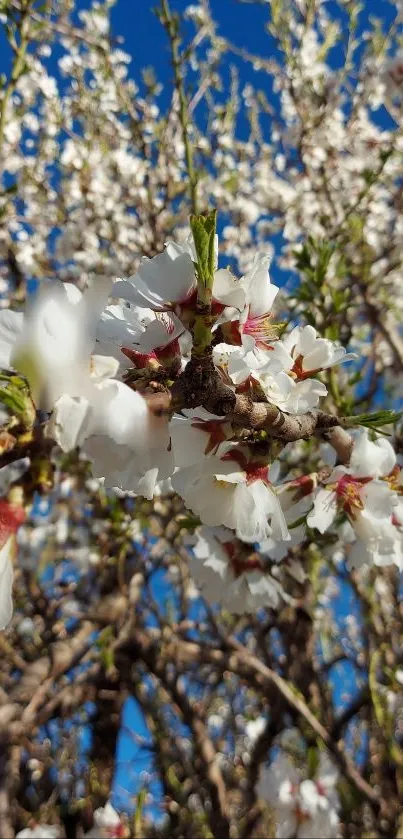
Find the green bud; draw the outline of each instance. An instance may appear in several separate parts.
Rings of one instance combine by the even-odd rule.
[[[216,224],[216,210],[214,210],[206,216],[198,215],[192,215],[190,218],[190,225],[194,241],[197,261],[198,295],[199,302],[205,305],[211,304],[215,265],[215,246]]]

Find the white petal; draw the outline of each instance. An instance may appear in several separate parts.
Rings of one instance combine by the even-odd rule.
[[[120,825],[120,818],[118,814],[109,801],[108,801],[105,806],[97,809],[94,813],[94,823],[99,827],[111,828]]]
[[[143,257],[138,272],[127,281],[115,283],[114,293],[126,299],[139,306],[147,305],[154,309],[164,308],[164,303],[185,301],[195,287],[195,279],[194,266],[191,258],[185,247],[169,241],[162,253],[150,259]]]
[[[4,630],[10,622],[13,613],[12,590],[13,577],[12,554],[15,544],[15,536],[10,536],[0,550],[0,630]]]
[[[314,507],[312,511],[307,517],[307,523],[312,528],[317,528],[321,533],[325,533],[328,528],[332,525],[337,513],[337,499],[334,492],[323,488],[319,488],[316,494],[314,502]]]
[[[8,309],[0,310],[0,368],[5,369],[12,369],[12,354],[14,346],[23,329],[24,316],[22,312],[16,312]]]
[[[350,462],[350,469],[353,475],[358,476],[371,476],[376,478],[388,475],[392,470],[396,463],[396,455],[393,448],[387,439],[382,438],[372,441],[369,439],[367,430],[363,430],[356,436]]]
[[[91,374],[91,379],[95,382],[99,382],[109,378],[113,378],[117,373],[119,369],[119,361],[115,358],[111,356],[99,355],[93,355],[91,357],[91,366],[90,370]]]
[[[270,282],[269,269],[271,256],[262,252],[258,252],[255,257],[253,266],[251,270],[241,281],[247,289],[247,294],[249,305],[249,316],[252,318],[267,314],[272,310],[274,301],[279,289]]]
[[[246,298],[245,291],[239,281],[237,281],[228,269],[218,269],[214,275],[213,298],[226,306],[231,306],[239,310],[244,307]]]
[[[93,410],[88,400],[80,397],[71,397],[66,394],[59,398],[55,404],[54,411],[50,421],[47,426],[47,436],[53,438],[58,444],[64,452],[68,452],[79,446],[83,443],[91,429],[91,424],[93,416]]]

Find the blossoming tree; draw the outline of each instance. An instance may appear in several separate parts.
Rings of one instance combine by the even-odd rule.
[[[385,837],[402,835],[402,616],[403,522],[400,414],[403,365],[403,339],[400,331],[403,220],[401,186],[402,3],[396,0],[378,21],[352,0],[329,6],[321,0],[262,0],[270,59],[256,53],[253,43],[235,45],[218,29],[207,0],[187,7],[182,17],[164,0],[157,12],[171,54],[169,79],[135,68],[111,31],[112,0],[99,1],[85,9],[69,0],[0,0],[0,12],[11,59],[0,90],[1,449],[0,550],[0,832],[5,836],[283,837]],[[132,737],[137,757],[122,782],[118,748],[124,735]]]

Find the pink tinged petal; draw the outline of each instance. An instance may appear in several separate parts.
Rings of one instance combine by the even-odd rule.
[[[150,417],[146,401],[139,393],[133,391],[124,384],[118,381],[111,383],[107,381],[99,386],[102,402],[94,413],[92,430],[93,434],[108,436],[118,444],[140,449],[144,447],[146,439],[150,436]]]
[[[311,352],[304,356],[302,366],[304,371],[326,369],[331,366],[356,358],[356,354],[347,354],[343,347],[336,347],[326,343],[323,341],[317,341],[318,346]]]
[[[166,347],[179,338],[185,330],[180,320],[174,315],[169,315],[164,313],[148,324],[146,326],[144,331],[132,343],[133,347],[142,353],[148,353]]]
[[[102,313],[106,305],[113,286],[113,282],[109,277],[103,276],[96,276],[93,280],[92,285],[88,287],[77,301],[75,308],[81,331],[84,332],[87,346],[91,349],[95,339],[99,321]]]
[[[230,306],[240,310],[245,306],[245,291],[240,282],[236,280],[228,269],[219,269],[214,273],[213,295],[213,299],[225,306]]]
[[[268,373],[273,374],[291,370],[293,366],[294,361],[285,342],[280,340],[275,343],[270,351],[266,356],[266,366],[261,370],[262,374],[267,371]]]
[[[167,307],[168,303],[161,295],[152,293],[147,286],[137,274],[127,280],[119,280],[115,283],[113,291],[118,296],[128,301],[133,305],[144,308],[149,307],[156,311],[164,310]]]
[[[183,302],[190,296],[196,285],[194,266],[190,256],[183,247],[174,243],[168,243],[162,253],[157,255],[151,259],[143,258],[137,273],[126,281],[116,283],[113,292],[139,306],[147,305],[155,309],[165,308],[166,303]]]
[[[68,302],[74,305],[78,304],[82,299],[82,293],[80,289],[72,283],[62,283]],[[112,281],[109,282],[110,287],[112,287]]]
[[[108,801],[105,806],[97,809],[94,813],[94,822],[96,826],[101,828],[116,827],[120,825],[120,818],[118,814],[113,807],[109,801]]]
[[[307,517],[307,524],[312,528],[316,528],[323,534],[332,524],[337,514],[337,499],[336,495],[333,491],[321,488],[317,492],[315,497],[313,510]]]
[[[209,440],[208,435],[198,428],[195,428],[190,419],[178,416],[174,416],[169,424],[174,460],[176,467],[183,467],[190,466],[200,461],[205,454],[205,450]]]
[[[120,302],[116,304],[107,306],[102,313],[98,324],[97,333],[98,340],[116,343],[120,346],[131,346],[141,335],[144,331],[146,326],[155,319],[155,313],[152,309],[129,305]],[[112,290],[111,294],[115,294],[116,283]]]

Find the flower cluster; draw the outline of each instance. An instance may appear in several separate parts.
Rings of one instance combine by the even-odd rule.
[[[371,441],[366,432],[361,432],[356,438],[348,467],[338,466],[334,469],[323,487],[318,488],[314,497],[314,506],[307,518],[307,524],[323,533],[338,520],[343,528],[343,540],[348,543],[348,554],[349,564],[354,567],[374,564],[380,566],[395,564],[403,571],[403,534],[402,477],[401,468],[396,462],[396,455],[390,443],[385,439]]]
[[[296,326],[288,332],[274,320],[272,308],[278,291],[268,277],[269,257],[259,252],[249,272],[238,280],[228,268],[217,268],[217,238],[212,232],[210,265],[203,265],[199,245],[191,234],[184,243],[168,242],[163,252],[152,258],[144,258],[136,274],[126,280],[99,278],[83,293],[71,284],[43,283],[24,313],[7,310],[0,313],[0,365],[26,376],[36,410],[48,413],[44,432],[67,453],[79,445],[91,462],[93,475],[111,488],[152,498],[166,480],[203,524],[196,537],[193,566],[196,578],[208,598],[222,601],[235,611],[252,611],[260,605],[276,605],[282,588],[267,566],[288,557],[290,573],[303,580],[304,573],[288,550],[304,538],[305,528],[292,526],[303,513],[309,526],[324,532],[337,515],[349,521],[357,539],[350,552],[351,563],[401,564],[401,518],[398,505],[399,480],[393,448],[385,441],[371,442],[364,431],[355,440],[350,466],[337,466],[322,486],[314,474],[277,482],[276,452],[282,451],[281,434],[274,440],[269,429],[278,423],[311,418],[327,391],[321,372],[353,357],[341,345],[319,336],[312,326]],[[237,415],[238,400],[245,400],[251,409],[274,411],[272,426],[252,425]],[[222,413],[213,413],[200,403],[210,404],[214,389],[225,394]],[[208,372],[207,386],[196,385],[201,363]],[[210,293],[207,309],[200,306],[200,295]]]
[[[329,839],[335,839],[339,834],[339,800],[336,786],[338,779],[338,772],[325,754],[321,753],[318,766],[313,778],[302,779],[296,767],[287,755],[281,752],[269,767],[262,769],[257,786],[257,793],[273,808],[277,824],[276,839]]]

